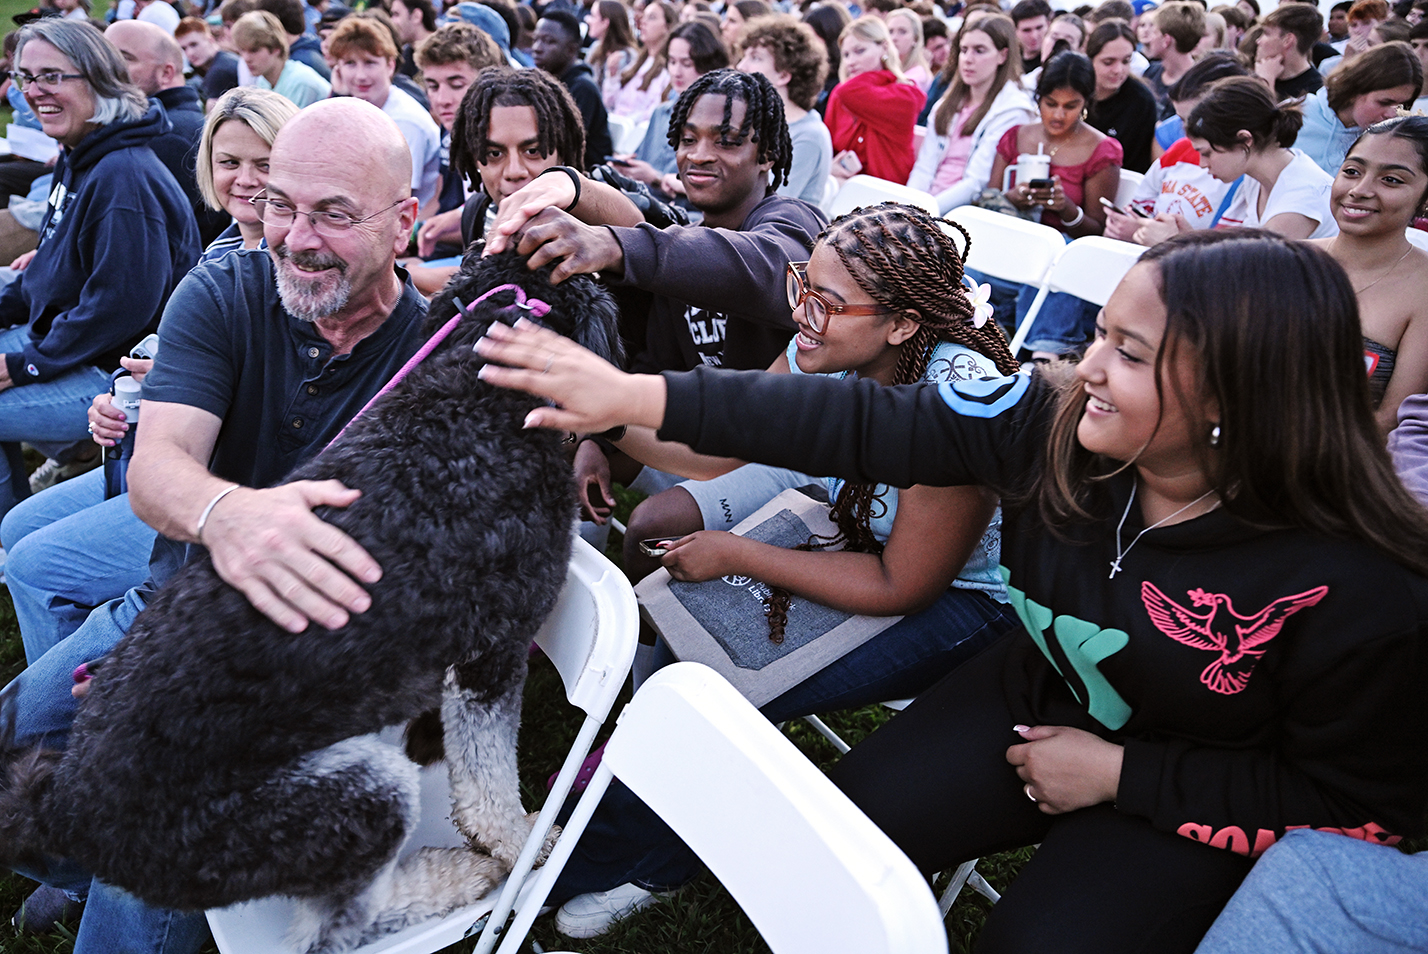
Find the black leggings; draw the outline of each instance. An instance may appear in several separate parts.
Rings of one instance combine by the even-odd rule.
[[[833,779],[928,875],[982,855],[1040,842],[1038,850],[989,917],[977,945],[978,954],[1074,952],[1191,953],[1252,865],[1249,859],[1153,828],[1147,819],[1120,813],[1108,803],[1060,816],[1044,815],[1024,794],[1022,781],[1005,759],[1006,748],[1019,742],[1003,690],[1004,666],[1009,647],[1026,636],[1019,632],[1005,637],[940,681],[906,710],[846,755],[830,772]]]

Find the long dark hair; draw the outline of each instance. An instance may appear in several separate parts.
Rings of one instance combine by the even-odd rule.
[[[939,220],[920,208],[889,202],[868,208],[858,208],[834,221],[814,242],[833,249],[858,286],[876,302],[893,312],[917,312],[918,331],[903,343],[892,385],[920,382],[938,342],[947,341],[963,345],[991,359],[1003,375],[1015,374],[1019,367],[997,322],[988,320],[979,329],[973,324],[974,309],[963,282],[963,264],[971,243],[970,235],[956,222]],[[871,530],[870,521],[886,510],[871,484],[847,483],[839,493],[830,514],[839,531],[834,538],[813,537],[802,549],[824,549],[843,542],[845,551],[879,553],[884,549]],[[781,640],[789,601],[788,591],[775,588],[765,604],[773,640]],[[954,229],[964,240],[961,250],[947,229]]]
[[[1208,92],[1187,118],[1184,126],[1185,136],[1206,140],[1213,148],[1228,149],[1240,145],[1239,132],[1244,131],[1251,135],[1251,148],[1258,153],[1276,146],[1286,148],[1293,145],[1303,124],[1303,112],[1298,102],[1277,102],[1267,86],[1255,76],[1233,76],[1211,83]]]
[[[596,0],[594,6],[607,21],[608,25],[605,35],[596,42],[589,55],[589,61],[595,71],[597,79],[603,77],[606,61],[612,53],[635,48],[636,44],[627,9],[619,0]]]
[[[1410,143],[1414,148],[1418,158],[1421,172],[1428,176],[1428,117],[1415,115],[1394,118],[1374,124],[1364,131],[1355,141],[1346,154],[1350,157],[1361,141],[1368,136],[1386,136],[1393,139],[1400,139]],[[1414,216],[1423,216],[1428,208],[1428,188],[1421,197]]]
[[[1157,269],[1162,300],[1167,310],[1166,329],[1155,363],[1160,401],[1178,400],[1199,436],[1192,452],[1229,513],[1251,525],[1267,529],[1293,528],[1366,542],[1414,572],[1428,575],[1428,512],[1408,493],[1395,473],[1371,409],[1356,298],[1344,270],[1321,249],[1256,229],[1185,233],[1148,250],[1140,261]],[[1075,434],[1088,397],[1081,388],[1063,389],[1052,427],[1047,459],[1035,490],[1042,516],[1054,526],[1107,516],[1105,478],[1134,464],[1095,455],[1081,446]],[[1191,380],[1181,381],[1167,372],[1182,353],[1195,355]],[[1211,447],[1211,423],[1200,409],[1209,403],[1219,408],[1219,446]]]

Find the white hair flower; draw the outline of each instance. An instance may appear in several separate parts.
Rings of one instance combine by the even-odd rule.
[[[969,296],[973,309],[973,316],[972,321],[975,328],[981,329],[993,315],[994,310],[990,301],[991,291],[991,285],[986,283],[979,285],[969,279],[964,279],[969,289]]]

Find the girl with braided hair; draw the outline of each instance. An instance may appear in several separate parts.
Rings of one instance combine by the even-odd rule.
[[[780,492],[818,480],[796,472],[695,454],[684,445],[659,442],[651,429],[629,428],[617,445],[632,457],[667,472],[720,477],[686,482],[648,499],[631,519],[627,539],[676,538],[661,561],[677,580],[702,581],[732,574],[744,575],[850,613],[907,617],[762,707],[774,721],[918,694],[1016,626],[999,572],[1000,523],[995,496],[978,487],[888,486],[826,481],[844,549],[792,551],[699,526],[732,526]],[[884,385],[975,380],[1016,373],[1017,366],[988,308],[979,308],[962,279],[963,246],[922,209],[886,202],[839,218],[817,238],[809,262],[789,264],[789,300],[799,332],[768,370],[780,374],[870,378]],[[605,800],[552,895],[553,901],[579,894],[557,915],[557,929],[576,938],[600,933],[611,922],[610,897],[647,902],[652,894],[628,882],[673,887],[698,870],[663,824],[649,823],[647,812],[628,791],[617,787]],[[662,513],[666,526],[655,533],[648,510]],[[769,630],[747,633],[749,640],[770,639]],[[655,664],[674,660],[661,646]],[[663,859],[657,870],[646,859]]]

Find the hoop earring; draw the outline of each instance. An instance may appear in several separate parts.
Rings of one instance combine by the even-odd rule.
[[[1209,437],[1209,444],[1211,448],[1220,448],[1222,441],[1222,430],[1220,425],[1216,424],[1211,429]]]

